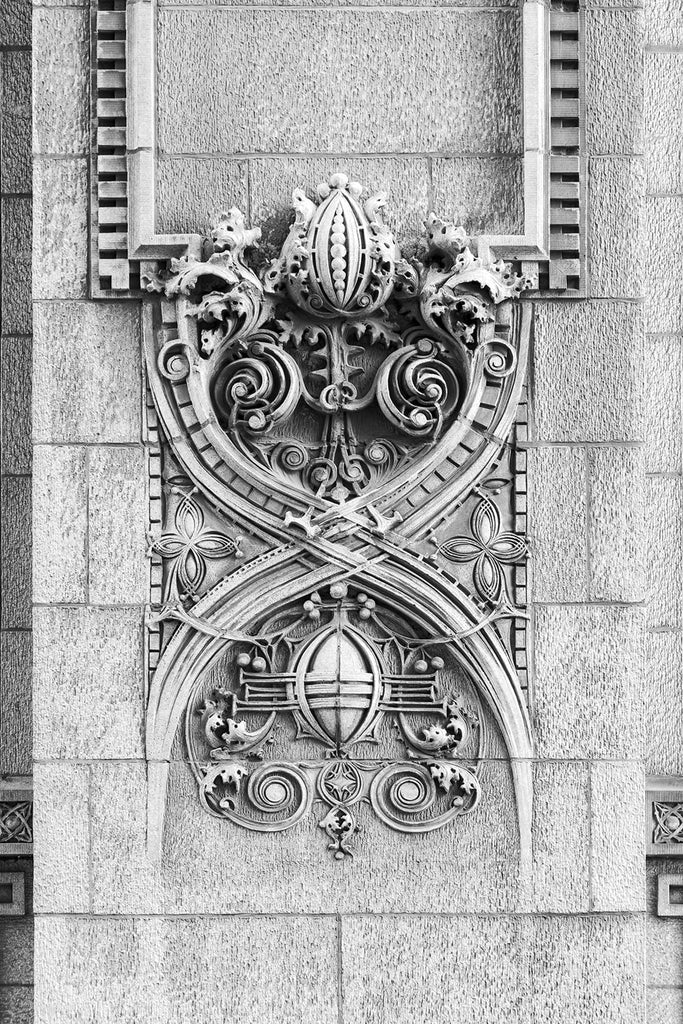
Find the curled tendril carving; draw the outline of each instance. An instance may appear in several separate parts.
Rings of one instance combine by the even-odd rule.
[[[438,441],[455,421],[469,394],[477,394],[481,375],[501,381],[515,369],[516,351],[505,338],[480,332],[495,320],[495,306],[519,295],[527,283],[502,262],[486,262],[473,254],[464,230],[429,216],[421,259],[412,265],[403,258],[382,216],[384,194],[362,200],[362,187],[340,173],[318,188],[317,202],[298,189],[293,194],[294,221],[279,257],[259,274],[249,266],[247,252],[257,246],[261,231],[247,228],[242,215],[235,207],[221,216],[212,231],[209,258],[173,260],[170,274],[150,280],[148,287],[185,300],[183,315],[197,320],[198,351],[189,354],[171,340],[161,370],[175,384],[194,374],[202,381],[201,392],[212,396],[214,415],[233,443],[259,467],[307,492],[338,502],[377,484],[387,474],[420,458],[423,444]],[[286,427],[288,437],[281,436],[276,449],[266,437]]]

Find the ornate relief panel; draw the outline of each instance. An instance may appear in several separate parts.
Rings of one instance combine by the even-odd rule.
[[[683,778],[669,777],[652,777],[647,780],[645,808],[646,851],[649,856],[683,856]]]
[[[487,720],[499,729],[513,764],[524,854],[529,856],[531,735],[525,700],[525,610],[524,467],[514,440],[524,429],[524,389],[531,313],[520,297],[531,283],[505,263],[476,257],[463,230],[430,216],[419,260],[405,260],[381,217],[385,196],[370,196],[340,173],[313,190],[294,190],[294,222],[279,257],[268,265],[258,254],[259,228],[247,228],[239,209],[220,216],[200,255],[182,257],[142,280],[159,301],[147,307],[145,345],[150,391],[152,612],[150,626],[147,752],[150,763],[150,842],[160,850],[167,767],[180,728],[205,810],[250,830],[280,831],[315,813],[337,859],[352,853],[358,803],[365,801],[388,827],[406,833],[436,829],[475,809],[481,795],[477,766],[488,753]]]

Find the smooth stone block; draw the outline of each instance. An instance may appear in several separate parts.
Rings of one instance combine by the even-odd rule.
[[[89,79],[90,75],[88,14],[83,10],[39,7],[35,10],[33,28],[34,98],[33,102],[34,152],[41,154],[72,155],[86,155],[89,144]]]
[[[160,150],[170,153],[301,153],[320,152],[401,153],[432,152],[517,153],[521,147],[520,21],[517,11],[374,10],[165,8],[158,15],[158,97]],[[203,117],[196,117],[197,95],[202,97]],[[202,62],[195,61],[198,44],[203,48]]]
[[[2,536],[0,550],[0,590],[2,597],[0,621],[3,629],[29,629],[31,625],[31,481],[29,477],[15,477],[8,476],[0,478],[0,521],[2,525]]]
[[[587,11],[585,24],[586,70],[585,92],[586,100],[586,146],[589,154],[607,155],[642,152],[642,88],[643,84],[642,37],[642,12],[614,9]]]
[[[33,241],[34,299],[74,299],[86,297],[88,281],[88,167],[85,159],[55,160],[36,158],[34,165],[34,230]]]
[[[585,451],[581,448],[562,447],[530,448],[527,452],[528,521],[528,535],[531,554],[531,593],[533,601],[584,601],[587,595],[587,476]]]
[[[591,910],[596,911],[643,911],[645,906],[645,878],[643,869],[645,836],[642,827],[642,797],[645,783],[642,765],[634,763],[597,762],[591,765],[591,867],[592,895]]]
[[[147,546],[146,528],[148,519],[146,455],[142,447],[128,447],[100,446],[89,452],[88,505],[89,544],[88,548],[89,598],[93,604],[145,603],[149,588],[149,562],[146,556]]]
[[[589,160],[589,217],[588,232],[590,239],[588,273],[591,296],[640,298],[643,291],[643,263],[641,247],[638,243],[642,228],[642,198],[644,190],[644,170],[642,159],[615,159],[604,157]]]
[[[32,683],[31,666],[32,647],[30,631],[1,630],[0,635],[0,706],[2,710],[0,717],[0,775],[26,775],[31,773],[32,728],[31,715],[31,687]]]
[[[683,589],[680,582],[683,577],[683,484],[680,477],[654,477],[647,478],[646,500],[648,509],[646,542],[647,558],[646,562],[648,623],[649,628],[681,628],[682,619]]]
[[[34,612],[34,757],[39,759],[72,758],[138,758],[142,751],[143,685],[142,646],[142,611],[136,608],[129,609],[41,607]]]
[[[647,951],[648,981],[650,986],[662,986],[683,988],[683,923],[680,919],[659,917],[655,914],[648,914],[646,921],[647,935]]]
[[[436,158],[432,160],[433,208],[441,218],[463,225],[470,235],[493,234],[524,234],[523,187],[523,158],[516,156],[499,157],[466,157]]]
[[[34,913],[87,913],[89,909],[90,887],[89,860],[89,769],[87,765],[53,763],[34,764]],[[46,966],[37,960],[36,981],[41,975]]]
[[[33,499],[34,505],[33,532],[33,587],[34,599],[37,603],[84,602],[87,597],[87,519],[86,452],[85,448],[56,445],[37,445],[34,449]]]
[[[656,249],[657,259],[646,259],[644,285],[646,322],[648,331],[654,333],[679,332],[683,316],[683,280],[680,273],[680,266],[683,259],[683,196],[669,197],[652,197],[645,200],[645,222],[647,226],[650,250]]]
[[[644,548],[644,503],[645,481],[641,448],[607,447],[592,448],[588,453],[589,465],[590,506],[588,535],[590,568],[589,595],[590,600],[634,602],[643,601],[645,586]]]
[[[646,744],[646,770],[649,775],[683,775],[683,702],[681,698],[681,681],[683,677],[683,637],[677,632],[649,632],[646,636],[645,724]]]
[[[681,349],[681,337],[674,335],[645,335],[645,369],[648,398],[645,408],[645,468],[648,473],[681,472],[683,439],[682,400],[680,383],[682,370]]]
[[[173,157],[158,160],[156,167],[156,231],[163,233],[190,233],[208,235],[212,224],[221,212],[236,206],[247,216],[248,210],[247,161],[219,158]]]
[[[141,401],[140,326],[138,306],[130,303],[39,302],[34,305],[35,316],[33,397],[34,401],[34,441],[81,442],[139,442],[141,427]]]
[[[426,159],[411,157],[323,157],[280,157],[250,160],[249,167],[251,224],[262,226],[264,237],[270,245],[272,256],[278,255],[280,246],[285,239],[292,216],[291,207],[292,189],[301,187],[315,199],[317,184],[327,181],[331,173],[339,171],[360,182],[368,195],[385,192],[388,200],[382,212],[383,218],[393,231],[398,242],[409,252],[413,250],[424,229],[423,225],[429,208],[429,171]]]
[[[12,337],[2,336],[0,340],[0,428],[2,432],[2,445],[0,451],[0,463],[3,474],[27,474],[31,472],[31,385],[32,343],[29,337]]]
[[[535,307],[535,340],[533,360],[535,435],[538,441],[613,441],[640,440],[642,436],[642,355],[643,351],[642,316],[639,307],[632,303],[602,302],[591,303],[545,302]]]
[[[590,605],[586,606],[537,606],[535,618],[535,651],[536,669],[534,718],[537,753],[540,758],[611,758],[627,760],[640,757],[643,746],[642,670],[642,609],[634,606],[618,607]]]
[[[680,193],[683,189],[683,113],[681,109],[680,98],[683,93],[683,53],[646,52],[644,56],[645,64],[645,111],[647,187],[649,193]],[[678,12],[681,18],[680,6]]]
[[[39,918],[36,922],[36,957],[40,967],[36,980],[36,1024],[176,1024],[240,1020],[244,1024],[337,1024],[337,923],[334,919],[297,916],[200,918],[195,916],[184,919],[95,919]]]

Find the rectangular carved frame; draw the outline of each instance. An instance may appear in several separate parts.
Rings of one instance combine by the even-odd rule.
[[[92,0],[92,223],[91,276],[93,297],[108,298],[136,295],[140,290],[140,276],[156,262],[199,251],[200,238],[196,235],[160,235],[155,232],[155,40],[156,0]],[[479,254],[516,262],[536,283],[539,291],[574,297],[585,293],[585,164],[583,134],[583,16],[577,0],[550,0],[550,4],[524,0],[522,10],[524,157],[524,234],[482,237],[479,243]]]

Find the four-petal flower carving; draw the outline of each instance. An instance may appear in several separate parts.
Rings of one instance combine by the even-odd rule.
[[[219,531],[206,528],[204,512],[190,493],[183,496],[176,509],[174,517],[174,529],[165,532],[152,541],[150,551],[158,553],[161,557],[173,561],[167,584],[167,596],[183,599],[195,597],[205,578],[207,569],[206,559],[217,559],[241,553],[239,546],[242,537],[231,538]]]
[[[479,594],[494,605],[499,603],[506,594],[505,580],[502,566],[518,563],[527,556],[527,544],[521,536],[510,531],[502,531],[500,511],[490,499],[484,498],[474,508],[470,518],[471,536],[457,536],[444,541],[438,549],[446,558],[457,563],[475,562],[473,573],[474,584]]]

